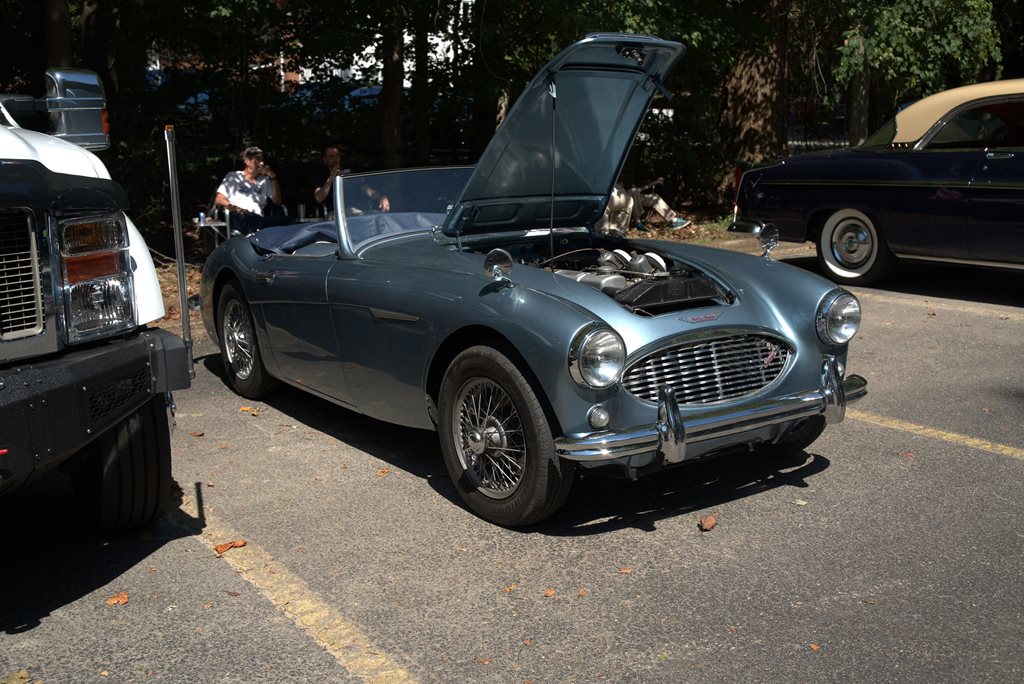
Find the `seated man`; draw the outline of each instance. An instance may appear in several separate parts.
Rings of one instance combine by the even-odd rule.
[[[215,196],[215,204],[230,209],[230,228],[246,235],[261,229],[267,224],[263,214],[269,200],[278,205],[282,199],[282,191],[275,172],[265,163],[263,151],[259,147],[249,146],[242,152],[243,170],[230,172],[223,178]]]
[[[333,212],[333,184],[336,177],[350,174],[351,170],[342,168],[341,147],[335,143],[328,143],[323,146],[321,161],[324,167],[317,176],[312,195],[318,208],[317,213],[327,215]],[[390,202],[388,197],[366,183],[358,185],[358,193],[356,197],[346,197],[347,213],[358,214],[377,211],[386,213],[390,211]]]
[[[641,218],[642,210],[647,209],[652,210],[664,219],[672,229],[679,229],[689,225],[690,221],[680,216],[666,204],[659,194],[649,192],[654,186],[664,184],[664,178],[660,177],[646,185],[639,187],[632,187],[627,191],[633,200],[631,220],[633,227],[642,230],[646,229]]]

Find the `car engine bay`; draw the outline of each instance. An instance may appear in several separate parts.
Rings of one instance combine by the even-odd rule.
[[[515,262],[527,266],[548,269],[565,278],[569,278],[603,292],[636,315],[651,316],[709,306],[732,304],[736,296],[724,286],[705,273],[687,264],[677,263],[666,255],[655,250],[641,251],[633,248],[627,251],[628,243],[618,243],[607,247],[591,244],[573,247],[567,239],[558,241],[566,250],[549,259],[550,248],[547,240],[523,242],[505,246]]]

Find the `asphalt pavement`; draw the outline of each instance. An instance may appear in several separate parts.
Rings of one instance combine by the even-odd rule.
[[[193,389],[178,394],[173,473],[180,488],[174,510],[150,530],[117,538],[98,538],[81,526],[61,480],[0,500],[5,519],[0,564],[0,681],[89,682],[733,682],[1003,682],[1024,680],[1024,495],[1024,367],[1020,365],[1024,311],[1020,273],[910,264],[882,288],[854,288],[864,305],[864,328],[851,345],[850,370],[869,378],[869,395],[807,450],[770,463],[748,457],[702,463],[639,482],[581,478],[562,511],[544,524],[511,531],[480,521],[463,507],[444,471],[435,433],[387,426],[290,389],[265,402],[244,401],[226,388],[216,348],[197,330],[197,376]],[[773,255],[799,268],[816,268],[808,245],[785,245]],[[715,246],[757,252],[756,241],[743,239]],[[697,522],[713,512],[717,524],[703,533]]]

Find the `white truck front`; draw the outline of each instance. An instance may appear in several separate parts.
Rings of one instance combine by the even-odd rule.
[[[107,147],[102,86],[94,73],[62,68],[47,71],[47,97],[0,96],[0,495],[11,492],[58,466],[69,472],[91,512],[109,529],[147,524],[167,507],[171,482],[169,425],[172,391],[190,386],[190,353],[180,337],[149,325],[164,315],[163,299],[153,263],[143,237],[125,213],[128,198],[92,150]]]

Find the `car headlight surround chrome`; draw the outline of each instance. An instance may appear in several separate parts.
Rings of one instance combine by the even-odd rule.
[[[859,329],[861,321],[861,308],[858,299],[852,294],[844,290],[837,289],[832,291],[824,297],[819,305],[815,320],[817,332],[820,339],[827,344],[834,345],[840,345],[847,344],[856,334]]]
[[[580,329],[570,345],[568,360],[570,374],[577,383],[583,387],[591,389],[605,389],[619,382],[626,360],[625,346],[620,336],[605,326],[593,324]]]
[[[135,316],[134,283],[129,252],[129,235],[126,221],[122,211],[61,219],[58,223],[58,231],[64,289],[64,321],[68,343],[74,343],[133,328]]]

